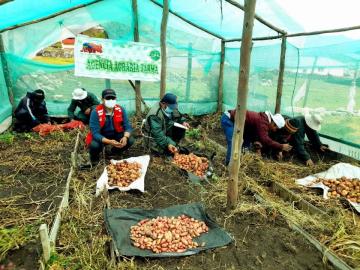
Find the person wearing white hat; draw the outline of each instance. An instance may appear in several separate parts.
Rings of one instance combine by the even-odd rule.
[[[247,111],[246,115],[243,139],[243,148],[249,148],[253,147],[257,153],[261,154],[261,148],[273,149],[279,152],[284,151],[289,152],[293,147],[288,144],[281,144],[277,142],[270,138],[269,132],[273,132],[285,126],[285,121],[283,117],[279,114],[274,115],[269,112],[259,112]],[[234,121],[236,110],[230,110],[225,112],[221,118],[221,124],[225,134],[227,142],[227,146],[226,165],[229,164],[230,160],[232,141],[232,137],[234,125]]]
[[[322,119],[319,113],[313,112],[311,115],[309,112],[305,112],[304,116],[300,116],[286,119],[286,123],[282,131],[287,138],[283,141],[289,142],[293,147],[294,153],[308,166],[312,166],[314,163],[311,158],[309,153],[306,151],[304,142],[305,140],[305,135],[306,135],[312,147],[319,151],[324,152],[329,149],[327,145],[321,143],[319,136],[317,132],[321,129],[321,125]],[[280,142],[279,138],[275,139]]]
[[[96,106],[100,104],[100,103],[97,97],[92,93],[88,92],[83,88],[76,88],[72,93],[72,98],[70,106],[68,108],[68,116],[71,120],[76,119],[74,120],[79,120],[86,124],[89,122],[90,114],[92,109]],[[80,110],[77,114],[75,111],[78,106]]]
[[[307,112],[304,116],[300,116],[293,118],[289,120],[289,124],[292,124],[292,126],[296,127],[296,131],[291,137],[289,141],[292,146],[294,147],[294,151],[299,158],[304,161],[307,166],[312,166],[314,163],[311,158],[309,153],[306,151],[304,143],[305,141],[305,135],[306,135],[312,147],[317,150],[324,152],[329,149],[328,145],[322,144],[319,137],[318,132],[321,128],[322,118],[319,113],[315,112],[311,114]]]

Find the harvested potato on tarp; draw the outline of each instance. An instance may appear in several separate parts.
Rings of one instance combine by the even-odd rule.
[[[328,196],[333,198],[342,196],[343,197],[344,197],[350,201],[356,203],[360,203],[360,180],[357,178],[352,178],[340,177],[342,178],[332,179],[327,179],[319,178],[318,181],[329,187]]]
[[[176,217],[158,217],[151,219],[144,219],[139,222],[130,228],[130,237],[134,246],[143,249],[148,249],[155,253],[168,252],[184,252],[188,249],[195,248],[199,246],[205,246],[205,242],[201,243],[193,241],[193,238],[198,237],[203,233],[207,233],[209,229],[205,222],[197,220],[188,216],[183,214],[183,215]]]
[[[141,176],[141,164],[137,162],[133,162],[123,161],[115,164],[111,164],[107,166],[108,180],[109,185],[112,186],[126,187],[128,186],[137,179]]]
[[[205,250],[209,250],[227,245],[233,241],[232,237],[210,218],[203,206],[199,203],[190,203],[192,204],[178,205],[165,208],[147,209],[131,208],[133,209],[126,208],[117,209],[111,208],[104,209],[104,218],[106,227],[109,234],[114,242],[114,246],[120,256],[161,257],[176,257],[192,255]],[[142,242],[144,247],[144,243],[150,242],[153,238],[158,237],[161,232],[156,232],[152,230],[160,228],[169,227],[169,230],[165,231],[162,237],[172,242],[178,237],[186,240],[188,246],[192,245],[194,247],[188,248],[183,251],[179,248],[175,251],[162,251],[157,253],[150,249],[144,248],[134,246],[136,239],[145,235]],[[175,228],[178,221],[185,227],[181,233],[177,232]],[[183,238],[187,235],[192,237],[194,243],[189,245],[189,238]],[[141,226],[145,231],[139,230],[137,226]],[[190,224],[194,227],[185,230]],[[195,226],[197,226],[197,230],[195,232]],[[153,226],[146,226],[152,224],[153,222]],[[203,234],[201,231],[207,231]],[[185,241],[181,242],[186,245]]]
[[[201,177],[205,177],[207,171],[209,167],[209,162],[207,158],[203,157],[199,157],[192,153],[188,155],[184,154],[179,154],[177,152],[174,156],[173,163],[175,164],[182,169],[186,170],[186,171],[194,173],[196,176]]]

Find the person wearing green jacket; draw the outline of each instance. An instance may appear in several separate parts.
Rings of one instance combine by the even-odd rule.
[[[73,119],[82,121],[84,124],[88,124],[89,122],[91,110],[95,107],[100,104],[100,103],[97,97],[92,93],[88,92],[83,88],[78,88],[73,91],[72,96],[71,104],[68,108],[68,116],[72,121]],[[76,113],[75,114],[76,107],[80,107],[80,111]]]
[[[306,151],[304,143],[305,141],[305,135],[306,135],[312,147],[313,148],[319,151],[324,152],[329,149],[328,145],[322,144],[319,137],[318,132],[321,128],[321,124],[322,120],[321,116],[317,114],[312,114],[308,113],[303,116],[300,116],[289,119],[286,120],[285,128],[289,135],[289,138],[287,139],[292,146],[295,153],[307,166],[315,165],[311,158],[310,154]]]
[[[154,152],[162,154],[169,154],[178,152],[179,149],[178,144],[185,135],[185,128],[190,128],[189,124],[187,123],[178,110],[177,96],[171,93],[166,93],[160,101],[151,108],[146,117],[143,130],[145,146]],[[176,123],[184,125],[182,127],[176,127]]]

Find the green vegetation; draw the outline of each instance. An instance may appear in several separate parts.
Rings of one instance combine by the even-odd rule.
[[[58,58],[51,57],[37,56],[32,59],[35,61],[45,63],[47,64],[62,65],[74,64],[74,58],[62,58],[56,57]]]
[[[35,225],[28,225],[26,226],[17,226],[10,228],[8,228],[0,227],[0,262],[4,259],[8,251],[19,248],[30,240],[33,239],[37,232]]]
[[[2,134],[0,134],[0,142],[8,144],[12,144],[14,140],[14,136],[15,137],[11,132],[6,132]]]

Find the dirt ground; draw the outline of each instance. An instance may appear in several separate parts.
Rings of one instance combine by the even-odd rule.
[[[11,262],[19,269],[37,269],[40,250],[38,232],[39,224],[44,223],[50,224],[53,219],[62,195],[69,168],[70,153],[74,143],[74,133],[58,133],[42,138],[34,133],[16,134],[11,141],[0,141],[0,237],[0,265]]]
[[[321,254],[305,240],[302,236],[295,233],[290,229],[282,217],[276,213],[272,213],[260,206],[256,212],[251,211],[244,214],[236,214],[227,218],[225,214],[225,205],[214,198],[212,202],[206,189],[210,187],[206,184],[201,188],[193,185],[177,169],[171,170],[164,170],[163,159],[153,159],[146,178],[146,187],[148,194],[144,195],[139,194],[135,197],[128,193],[124,194],[115,191],[110,195],[112,207],[120,207],[126,203],[126,208],[138,207],[139,200],[145,199],[148,208],[164,208],[176,204],[182,204],[199,201],[204,201],[209,214],[233,236],[235,241],[231,245],[184,258],[154,259],[135,259],[136,264],[147,269],[155,265],[168,269],[297,269],[333,269],[323,264]],[[251,196],[243,197],[244,203],[256,204]]]
[[[255,202],[253,196],[245,196],[241,197],[240,211],[229,214],[225,211],[226,194],[224,190],[226,187],[219,177],[224,174],[222,165],[216,161],[215,170],[219,174],[208,184],[198,185],[192,184],[184,173],[166,160],[160,157],[152,157],[145,179],[145,194],[136,191],[126,192],[120,192],[116,190],[110,192],[110,203],[112,208],[140,208],[147,209],[168,207],[174,205],[201,201],[205,206],[209,215],[234,237],[234,242],[229,246],[207,251],[191,256],[179,258],[152,259],[140,258],[120,258],[118,268],[109,266],[109,253],[107,248],[99,251],[92,248],[92,253],[101,252],[105,255],[102,262],[98,255],[98,261],[91,264],[84,262],[85,258],[79,258],[86,250],[74,254],[75,249],[80,249],[80,243],[87,243],[88,247],[93,247],[101,239],[105,239],[103,243],[109,243],[109,239],[104,227],[102,212],[105,203],[99,198],[93,201],[91,212],[95,217],[85,222],[77,209],[80,205],[77,196],[81,197],[86,195],[73,194],[73,211],[67,218],[66,223],[80,223],[77,228],[66,225],[62,225],[58,251],[62,257],[54,264],[63,265],[66,259],[66,265],[73,266],[66,269],[225,269],[334,269],[329,265],[323,263],[321,254],[300,235],[291,230],[279,213],[273,212],[266,207]],[[91,195],[95,189],[95,182],[103,170],[103,163],[89,171],[79,171],[75,185],[79,185],[84,188],[76,188],[76,192]],[[139,142],[120,158],[143,155],[145,151]],[[79,237],[80,233],[84,237],[80,242],[71,237],[72,232]],[[127,263],[131,260],[131,266]]]
[[[294,210],[291,204],[279,202],[276,196],[267,198],[273,200],[270,204],[259,204],[248,190],[255,188],[258,193],[263,189],[267,190],[266,181],[270,179],[283,182],[296,190],[291,184],[297,177],[324,170],[334,163],[322,163],[310,169],[289,163],[280,163],[248,155],[242,163],[240,182],[247,179],[246,193],[240,196],[238,206],[231,212],[226,211],[226,168],[223,164],[224,153],[208,144],[203,133],[222,145],[225,141],[221,129],[214,116],[194,119],[192,124],[201,123],[201,133],[199,139],[187,140],[188,148],[203,153],[209,157],[216,154],[213,160],[214,174],[207,184],[197,185],[190,182],[185,174],[166,159],[152,156],[145,180],[145,193],[135,191],[127,192],[111,191],[109,197],[112,208],[140,208],[147,209],[168,207],[173,205],[195,202],[202,202],[211,218],[233,236],[234,240],[229,246],[206,251],[189,257],[158,259],[134,258],[120,257],[116,266],[111,263],[109,248],[111,239],[106,231],[103,218],[103,210],[106,204],[103,197],[94,198],[96,181],[111,158],[119,159],[146,154],[139,138],[132,148],[121,156],[115,157],[106,156],[98,166],[77,172],[71,184],[70,205],[63,218],[56,246],[56,253],[52,254],[49,264],[49,270],[74,269],[334,269],[324,261],[321,254],[300,235],[291,230],[284,216],[295,219],[303,218],[301,211]],[[0,163],[1,184],[0,191],[1,215],[9,218],[0,221],[1,228],[30,228],[29,237],[19,243],[19,249],[12,248],[2,263],[12,261],[21,269],[36,269],[40,251],[36,231],[40,223],[46,222],[50,225],[58,203],[58,196],[62,192],[70,163],[69,159],[75,136],[61,134],[42,140],[36,137],[26,138],[14,142],[11,147],[2,145]],[[340,247],[332,235],[337,231],[330,226],[328,232],[319,229],[316,219],[302,222],[306,228],[315,233],[320,240]],[[335,202],[324,204],[319,197],[319,205],[341,210],[342,205]],[[87,158],[84,148],[80,146],[80,156]],[[305,190],[297,188],[297,192],[304,193]],[[20,214],[24,216],[20,219],[14,218]],[[347,228],[348,237],[353,236]],[[51,167],[51,178],[47,167]],[[24,235],[24,231],[19,231],[19,235]],[[311,200],[317,195],[312,193]],[[280,211],[285,206],[287,211]],[[15,184],[21,188],[14,189]],[[10,155],[4,152],[12,151]]]

